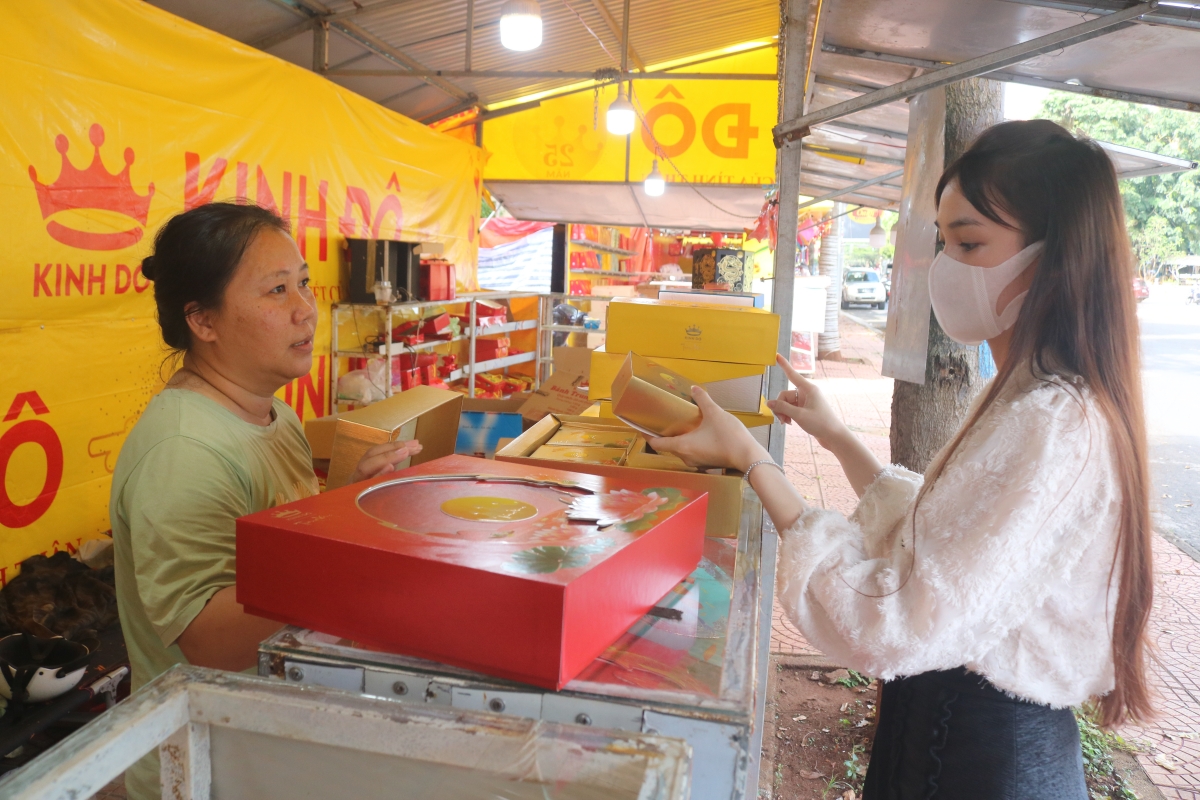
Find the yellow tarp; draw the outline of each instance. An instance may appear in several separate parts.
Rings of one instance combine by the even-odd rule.
[[[776,151],[770,133],[777,120],[778,84],[773,80],[667,80],[634,80],[634,102],[641,119],[629,141],[629,177],[639,183],[650,171],[654,158],[668,181],[686,180],[699,184],[712,183],[767,185],[775,182]],[[600,90],[598,104],[592,90],[543,101],[538,107],[486,121],[483,125],[483,144],[489,155],[485,178],[493,180],[625,181],[626,137],[609,134],[605,128],[605,111],[617,95],[615,86]],[[680,68],[680,72],[743,73],[774,74],[777,67],[777,53],[773,47],[728,56],[696,66]]]
[[[477,147],[435,132],[308,72],[135,0],[59,0],[0,6],[5,39],[0,65],[0,218],[4,219],[5,241],[0,267],[0,583],[13,576],[15,564],[31,554],[71,548],[109,528],[107,509],[111,475],[122,441],[166,373],[150,286],[138,268],[158,228],[173,214],[210,200],[246,197],[288,216],[309,265],[321,311],[313,373],[280,392],[305,418],[328,411],[329,309],[344,285],[341,251],[345,235],[441,241],[465,284],[473,286],[482,155]]]

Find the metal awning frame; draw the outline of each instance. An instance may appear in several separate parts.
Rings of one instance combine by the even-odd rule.
[[[1089,40],[1135,24],[1134,20],[1157,8],[1160,0],[1150,0],[1128,8],[972,59],[931,71],[919,76],[861,96],[782,122],[772,130],[776,146],[805,137],[814,125],[833,121],[845,116],[899,100],[969,78],[987,74],[1052,51]]]
[[[814,198],[798,205],[798,210],[820,203],[837,199],[847,194],[853,193],[859,190],[884,183],[889,180],[902,177],[905,170],[901,169],[875,178],[858,182],[851,185]],[[890,188],[901,188],[892,186]]]
[[[1180,110],[1200,112],[1200,103],[1191,102],[1132,92],[1045,79],[1001,70],[988,73],[987,77],[992,80],[1016,83],[1049,89]],[[870,51],[833,44],[827,41],[822,44],[821,52],[924,69],[942,69],[948,63],[922,59],[879,51]],[[874,91],[872,87],[860,86],[844,81],[825,79],[814,77],[817,82],[865,92]],[[1005,0],[1009,2],[1018,2],[1018,0]]]

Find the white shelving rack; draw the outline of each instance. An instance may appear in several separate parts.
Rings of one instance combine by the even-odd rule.
[[[395,392],[392,385],[392,357],[432,351],[441,346],[462,341],[468,342],[466,362],[444,379],[449,383],[468,377],[468,397],[475,396],[474,375],[507,368],[518,364],[532,362],[540,366],[543,338],[540,333],[544,302],[539,300],[537,318],[481,327],[477,324],[479,301],[499,302],[523,298],[541,298],[537,292],[473,292],[461,294],[453,300],[397,303],[386,305],[340,303],[332,305],[331,342],[330,397],[337,408],[340,358],[382,358],[384,362],[384,395],[390,398]],[[437,339],[410,345],[392,341],[392,330],[397,324],[434,317],[431,310],[449,310],[465,305],[469,322],[462,334],[448,339]],[[539,330],[535,351],[482,361],[476,361],[476,339],[524,330]],[[359,342],[375,339],[378,343],[353,349],[346,349],[339,340],[339,330],[346,315],[350,316]],[[541,369],[535,369],[535,388],[540,385]]]

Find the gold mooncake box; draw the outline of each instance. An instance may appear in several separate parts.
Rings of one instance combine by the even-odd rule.
[[[557,446],[545,445],[537,449],[530,457],[536,459],[541,459],[568,462],[615,466],[619,466],[623,463],[626,450],[609,447],[587,447]]]
[[[698,384],[651,359],[630,352],[612,384],[612,409],[616,417],[632,427],[646,434],[656,436],[675,436],[691,431],[700,424],[702,414],[692,398],[692,388]]]
[[[563,426],[546,444],[550,446],[601,447],[626,449],[635,441],[636,433],[632,431],[594,430]]]

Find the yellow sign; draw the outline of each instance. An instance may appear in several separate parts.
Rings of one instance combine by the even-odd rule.
[[[604,113],[616,96],[615,86],[542,101],[539,107],[484,122],[483,144],[490,154],[484,178],[494,180],[585,181],[618,182],[626,181],[626,147],[629,151],[629,179],[640,182],[649,172],[655,158],[667,180],[752,185],[770,185],[775,179],[776,152],[770,132],[777,119],[777,82],[773,80],[633,80],[633,100],[640,119],[634,134],[628,138],[607,133]],[[777,61],[774,47],[732,55],[700,65],[681,68],[680,72],[744,73],[775,73]]]
[[[54,3],[7,4],[0,13],[7,35],[0,68],[15,79],[0,82],[0,211],[7,233],[0,269],[5,291],[0,294],[0,501],[0,584],[13,576],[17,562],[35,553],[72,549],[109,528],[107,510],[112,471],[125,436],[170,369],[155,319],[152,286],[139,267],[159,227],[174,214],[213,200],[245,198],[274,209],[288,220],[309,265],[321,313],[313,372],[280,392],[303,417],[321,416],[329,409],[329,304],[342,298],[343,242],[346,235],[441,241],[465,283],[473,285],[482,154],[477,147],[434,132],[308,72],[135,0],[60,0]]]
[[[850,212],[849,217],[854,223],[873,225],[880,212],[874,209],[864,207],[860,207]]]

